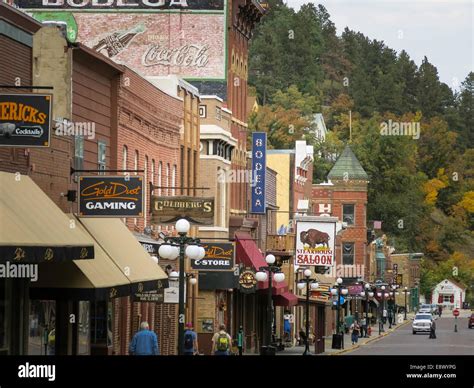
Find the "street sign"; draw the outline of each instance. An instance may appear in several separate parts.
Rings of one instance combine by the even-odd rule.
[[[459,317],[459,311],[460,310],[457,309],[453,310],[453,316],[457,317],[458,315]]]

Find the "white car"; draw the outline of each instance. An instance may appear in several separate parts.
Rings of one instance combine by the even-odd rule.
[[[431,324],[433,320],[433,316],[429,313],[417,313],[413,320],[412,326],[413,334],[415,334],[418,332],[430,332]]]

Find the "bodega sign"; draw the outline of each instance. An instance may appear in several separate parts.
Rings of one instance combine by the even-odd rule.
[[[254,185],[251,192],[251,213],[258,214],[265,214],[265,199],[265,185],[266,163],[266,156],[267,134],[264,132],[252,132],[252,174]]]
[[[332,221],[333,217],[305,217],[305,220],[297,220],[296,237],[296,247],[295,264],[301,266],[315,266],[332,267],[335,262],[335,235],[336,223]],[[309,218],[319,218],[325,221],[306,220]]]
[[[92,176],[86,177],[79,177],[79,215],[84,216],[107,217],[143,217],[143,178],[140,176]]]
[[[52,94],[0,94],[0,146],[17,147],[49,147],[50,143],[50,139]]]

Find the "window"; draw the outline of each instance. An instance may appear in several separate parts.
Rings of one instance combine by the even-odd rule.
[[[91,344],[101,344],[109,346],[113,345],[112,344],[112,302],[100,301],[92,301],[91,304]]]
[[[166,176],[166,187],[167,187],[166,191],[166,195],[169,195],[170,178],[170,165],[171,164],[167,163]]]
[[[192,168],[191,170],[192,156],[191,151],[189,148],[187,151],[187,180],[186,184],[187,190],[187,195],[191,195],[191,192],[189,188],[192,186]]]
[[[343,204],[343,212],[342,221],[347,223],[347,225],[354,225],[354,209],[355,205],[353,204]]]
[[[155,161],[156,160],[152,159],[151,170],[150,179],[152,186],[154,183],[155,167]]]
[[[90,320],[90,310],[89,301],[78,301],[78,326],[77,330],[78,332],[77,351],[77,355],[90,355],[90,328],[89,324]]]
[[[216,120],[219,120],[220,121],[222,117],[221,113],[221,109],[220,107],[216,107]]]
[[[128,151],[127,146],[125,146],[123,147],[122,164],[122,169],[125,170],[127,169],[128,163]]]
[[[158,180],[157,184],[160,188],[158,190],[158,195],[162,196],[162,188],[161,190],[162,182],[162,163],[160,160],[158,170]]]
[[[182,145],[180,148],[180,177],[181,195],[185,194],[184,193],[183,188],[185,183],[184,182],[184,148]]]
[[[451,301],[451,295],[443,295],[443,303],[450,303]]]
[[[176,164],[173,165],[172,178],[172,184],[171,184],[173,187],[172,191],[172,195],[174,196],[176,195],[176,191],[175,186],[176,188],[176,182],[177,168]]]
[[[56,321],[56,302],[52,300],[30,300],[29,328],[28,355],[55,355],[55,345],[56,335],[55,331]]]
[[[76,135],[74,141],[75,139],[75,153],[74,168],[77,170],[83,169],[84,151],[84,137],[79,135]]]
[[[98,141],[98,169],[101,170],[105,170],[106,168],[106,142],[104,141]],[[104,175],[104,173],[100,173],[100,175]]]
[[[200,105],[199,108],[199,117],[204,118],[208,117],[207,116],[207,106],[205,105]]]
[[[135,151],[134,164],[134,170],[139,170],[138,169],[138,161],[139,155],[138,150]],[[135,171],[135,175],[139,174]]]
[[[145,155],[144,174],[144,181],[145,187],[149,187],[147,186],[148,182],[148,166],[149,160],[147,155]],[[143,200],[144,200],[143,207],[143,211],[145,215],[147,214],[147,194],[148,190],[146,190],[144,191]],[[147,218],[146,216],[142,219],[144,220],[144,227],[148,226],[147,225]]]
[[[343,242],[342,247],[343,265],[354,265],[355,251],[354,243],[344,243]]]

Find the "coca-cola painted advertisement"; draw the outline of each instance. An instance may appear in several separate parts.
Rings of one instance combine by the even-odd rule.
[[[153,13],[65,12],[34,12],[34,17],[40,20],[60,20],[67,23],[67,36],[70,41],[80,42],[117,62],[127,66],[146,77],[176,75],[188,79],[211,79],[220,80],[225,79],[225,54],[226,50],[225,31],[225,12],[199,13],[190,11],[186,13],[169,13],[157,12]]]

